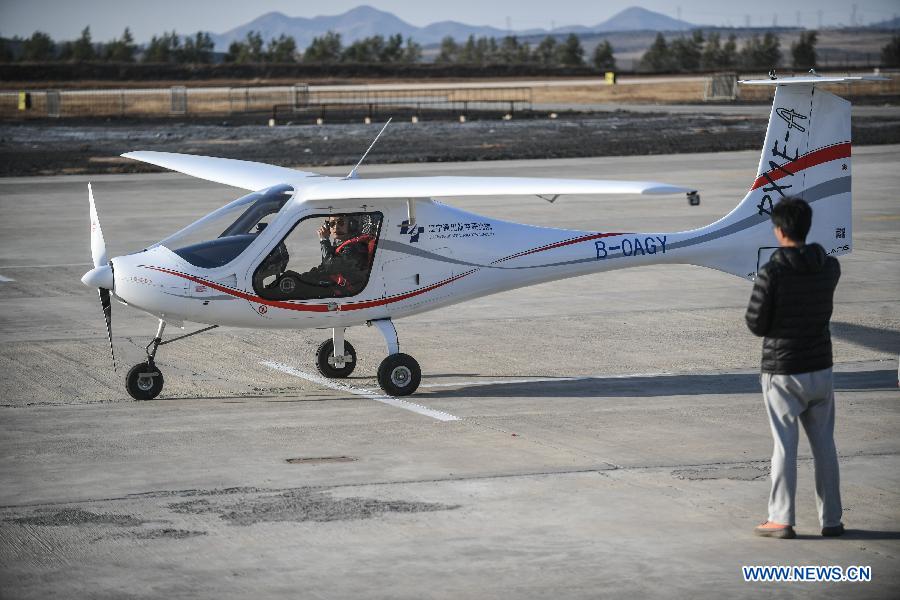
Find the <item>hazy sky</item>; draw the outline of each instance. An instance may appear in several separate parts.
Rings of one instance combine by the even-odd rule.
[[[575,24],[589,26],[602,22],[627,7],[636,5],[697,24],[744,26],[748,18],[753,26],[769,26],[776,20],[778,25],[818,27],[820,20],[823,25],[850,24],[855,5],[857,23],[867,24],[900,15],[900,0],[859,0],[855,3],[841,0],[756,0],[741,3],[718,0],[551,0],[455,0],[451,2],[432,2],[420,0],[332,0],[328,2],[296,0],[245,0],[238,2],[217,0],[0,0],[0,36],[29,36],[36,30],[44,31],[56,40],[77,38],[82,28],[89,25],[95,41],[105,41],[120,35],[126,26],[130,27],[138,42],[147,42],[152,35],[173,29],[181,33],[190,33],[200,30],[222,33],[269,11],[279,11],[287,15],[308,17],[338,14],[364,3],[394,14],[413,25],[422,26],[436,21],[455,20],[474,25],[489,25],[500,28],[525,29]]]

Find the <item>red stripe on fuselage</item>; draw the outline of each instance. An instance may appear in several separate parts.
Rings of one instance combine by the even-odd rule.
[[[834,145],[825,147],[806,154],[779,167],[774,168],[759,176],[751,187],[751,191],[769,183],[769,178],[774,181],[794,173],[831,161],[851,157],[851,142],[843,142]]]
[[[584,236],[544,246],[512,255],[493,261],[492,265],[498,263],[508,260],[552,249],[586,241],[612,236],[623,235],[622,233],[598,233]]]
[[[194,276],[165,268],[143,265],[146,268],[173,275],[204,285],[221,292],[256,303],[288,310],[314,312],[329,312],[328,304],[302,304],[284,301],[269,300],[231,288]],[[361,301],[338,305],[337,311],[358,310],[398,302],[433,290],[453,282],[472,273],[478,269],[473,269],[469,271],[421,289],[378,300]]]

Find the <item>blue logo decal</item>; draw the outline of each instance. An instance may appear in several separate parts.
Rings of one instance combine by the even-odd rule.
[[[410,235],[410,243],[414,243],[419,241],[419,235],[425,231],[423,226],[415,227],[416,226],[410,227],[408,221],[403,221],[401,224],[401,235]]]

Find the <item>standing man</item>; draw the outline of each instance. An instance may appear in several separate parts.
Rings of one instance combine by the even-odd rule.
[[[812,219],[812,209],[803,199],[786,197],[773,208],[771,218],[780,247],[758,272],[746,315],[747,326],[756,336],[764,336],[761,369],[761,383],[774,441],[771,469],[772,486],[768,506],[768,520],[754,529],[757,535],[785,539],[794,538],[797,447],[800,423],[806,432],[814,458],[817,506],[823,536],[841,536],[844,532],[839,485],[839,468],[833,435],[835,414],[832,373],[833,361],[829,325],[833,307],[833,295],[840,276],[840,263],[833,257],[827,256],[821,245],[805,243]]]

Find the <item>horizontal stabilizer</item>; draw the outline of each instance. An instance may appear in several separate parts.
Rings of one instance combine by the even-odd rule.
[[[301,171],[283,167],[250,161],[185,154],[150,151],[136,151],[123,154],[120,156],[151,164],[199,178],[251,191],[257,191],[279,184],[291,184],[310,177],[320,177],[316,173]]]
[[[420,198],[443,197],[526,195],[552,196],[574,194],[666,194],[689,193],[694,189],[655,182],[535,178],[436,176],[371,179],[327,179],[303,190],[301,197],[305,200],[325,200],[383,198]]]
[[[740,80],[739,83],[749,85],[797,85],[847,83],[875,81],[888,81],[889,79],[885,77],[874,75],[860,75],[852,76],[848,75],[842,76],[830,76],[805,75],[801,76],[770,79]]]

